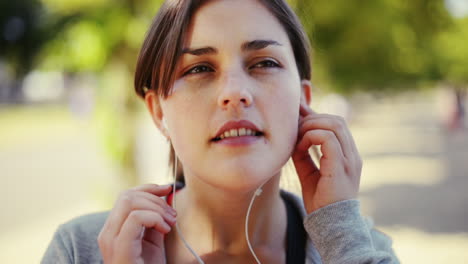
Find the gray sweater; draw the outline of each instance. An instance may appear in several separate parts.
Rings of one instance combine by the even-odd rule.
[[[321,263],[344,263],[348,264],[359,263],[373,264],[400,263],[392,250],[390,238],[373,228],[372,222],[368,219],[363,218],[360,213],[359,200],[347,200],[335,203],[327,206],[307,215],[301,198],[291,193],[282,191],[282,197],[294,202],[301,211],[304,221],[304,226],[309,236],[306,246],[306,264]],[[103,263],[97,240],[98,235],[109,213],[103,212],[78,217],[60,226],[56,232],[43,258],[41,263]]]

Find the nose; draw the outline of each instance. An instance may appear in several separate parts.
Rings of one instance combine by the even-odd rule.
[[[228,108],[232,107],[234,108],[243,107],[247,107],[251,105],[253,100],[252,94],[249,90],[249,85],[247,81],[241,76],[232,76],[225,78],[224,82],[221,85],[221,91],[218,98],[218,105],[223,108]]]

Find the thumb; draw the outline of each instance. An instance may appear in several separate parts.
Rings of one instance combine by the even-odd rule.
[[[142,242],[143,247],[148,246],[155,249],[150,251],[148,250],[143,250],[142,255],[144,260],[148,260],[149,263],[166,263],[160,261],[165,258],[165,251],[164,234],[159,232],[154,228],[145,228],[143,237]]]
[[[298,176],[300,181],[303,193],[306,194],[306,193],[313,196],[315,194],[317,186],[320,176],[320,172],[317,166],[310,155],[308,149],[304,150],[300,150],[297,146],[292,155],[292,159]]]

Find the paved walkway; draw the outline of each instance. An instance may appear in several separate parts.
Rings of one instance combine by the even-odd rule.
[[[79,215],[107,208],[110,203],[108,196],[115,195],[114,172],[109,162],[105,157],[97,142],[93,129],[88,123],[73,119],[66,114],[58,113],[56,109],[38,109],[21,110],[12,120],[3,113],[0,117],[0,175],[3,189],[0,193],[0,263],[38,263],[52,237],[53,233],[59,224]]]
[[[393,237],[396,251],[405,263],[459,263],[468,261],[468,196],[466,189],[468,182],[468,129],[452,132],[444,129],[442,119],[445,106],[438,103],[440,92],[426,94],[416,93],[406,94],[390,99],[368,101],[356,110],[356,121],[351,126],[364,161],[361,195],[365,212],[372,216],[378,226]]]

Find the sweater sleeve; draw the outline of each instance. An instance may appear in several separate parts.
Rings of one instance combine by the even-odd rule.
[[[71,252],[70,251],[65,244],[63,236],[64,236],[63,229],[58,228],[53,237],[51,242],[48,247],[42,259],[41,264],[64,263],[62,264],[72,263],[72,257],[70,256]]]
[[[323,263],[328,264],[347,263],[364,264],[375,264],[400,263],[392,250],[390,238],[378,231],[372,228],[372,223],[363,218],[360,213],[360,205],[358,200],[345,200],[324,207],[306,216],[304,223],[305,228],[321,257]]]

